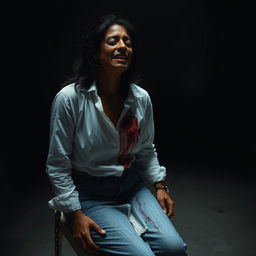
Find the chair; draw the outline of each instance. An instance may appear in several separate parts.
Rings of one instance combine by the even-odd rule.
[[[78,256],[93,256],[79,248],[74,239],[72,235],[72,232],[68,224],[65,216],[63,212],[55,211],[55,223],[54,238],[55,252],[55,256],[62,256],[62,242],[63,234],[71,246]]]

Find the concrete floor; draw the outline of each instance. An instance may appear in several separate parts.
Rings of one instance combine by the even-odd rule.
[[[188,246],[188,252],[190,256],[256,256],[256,223],[255,219],[256,205],[256,177],[254,173],[247,170],[231,170],[216,168],[212,168],[201,166],[185,166],[177,165],[167,168],[171,171],[168,177],[169,185],[171,189],[171,193],[176,203],[175,210],[175,215],[172,219],[172,221]],[[27,189],[11,194],[12,200],[5,201],[3,209],[7,209],[4,213],[2,224],[2,237],[4,256],[49,256],[54,255],[53,238],[53,212],[47,207],[47,201],[51,196],[50,187],[46,179],[43,183],[37,186],[31,191]],[[64,239],[63,250],[63,256],[75,256],[74,252]],[[8,193],[7,184],[4,188]]]

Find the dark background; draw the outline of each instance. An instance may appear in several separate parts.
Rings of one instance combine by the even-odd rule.
[[[186,219],[192,223],[202,223],[199,219],[188,219],[189,212],[187,208],[194,200],[205,203],[204,195],[219,192],[216,200],[227,199],[225,203],[208,206],[211,212],[220,213],[232,203],[231,209],[238,209],[233,194],[246,205],[243,209],[243,219],[256,214],[248,200],[255,201],[255,162],[256,145],[255,128],[255,42],[254,37],[256,23],[255,8],[245,1],[201,1],[197,0],[169,1],[101,1],[36,1],[32,2],[16,1],[6,4],[3,13],[4,34],[3,59],[4,76],[2,100],[4,113],[3,128],[1,187],[4,193],[3,203],[7,217],[15,216],[18,201],[23,212],[24,200],[30,201],[32,194],[36,198],[38,192],[47,191],[39,205],[46,207],[49,196],[49,183],[44,171],[48,148],[48,141],[50,109],[53,98],[72,71],[72,63],[79,54],[82,34],[86,26],[103,15],[112,12],[120,12],[134,24],[139,33],[138,69],[143,75],[142,87],[149,91],[153,102],[156,131],[155,142],[161,164],[167,166],[169,176],[177,184],[176,189],[183,189],[183,181],[195,185],[194,189],[186,187],[179,194],[186,198],[193,192],[193,200],[185,199],[186,204],[180,215],[180,224]],[[185,226],[185,238],[191,229]],[[206,188],[210,180],[217,182]],[[244,195],[242,191],[246,191],[248,197],[244,202]],[[223,227],[223,218],[216,227]],[[29,206],[24,213],[29,214],[31,210]],[[214,242],[207,247],[214,248]],[[21,225],[28,223],[22,220]],[[202,176],[204,184],[200,183]],[[231,186],[233,190],[225,189]],[[224,218],[230,219],[230,214]],[[220,183],[221,190],[217,190]],[[199,216],[197,211],[194,216]]]
[[[6,133],[3,155],[6,168],[2,175],[19,186],[22,180],[39,182],[45,178],[44,165],[47,153],[50,106],[54,96],[72,70],[72,63],[79,54],[82,35],[84,28],[105,13],[120,12],[135,24],[140,37],[138,69],[143,75],[144,80],[142,86],[150,92],[154,106],[156,129],[156,144],[162,164],[171,163],[204,164],[211,166],[219,166],[234,170],[252,171],[254,166],[255,142],[254,120],[255,108],[254,94],[255,90],[255,48],[253,37],[256,21],[253,7],[238,1],[205,1],[146,2],[92,1],[71,2],[53,1],[49,3],[42,0],[31,3],[13,3],[6,6],[4,13],[4,126]]]

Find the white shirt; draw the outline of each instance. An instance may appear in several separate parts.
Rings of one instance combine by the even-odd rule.
[[[59,91],[53,101],[51,110],[50,133],[49,150],[46,165],[46,171],[52,184],[55,197],[49,201],[49,206],[54,209],[65,212],[70,212],[81,208],[77,192],[71,176],[72,169],[87,173],[91,175],[101,177],[113,175],[118,177],[122,176],[124,169],[129,167],[134,161],[138,162],[142,176],[145,180],[151,184],[165,179],[166,175],[166,171],[165,167],[159,165],[156,151],[153,143],[154,139],[154,125],[152,105],[148,93],[140,87],[134,84],[130,85],[129,93],[124,103],[125,104],[116,127],[104,112],[100,97],[98,95],[95,83],[88,89],[75,89],[74,84],[70,84]]]

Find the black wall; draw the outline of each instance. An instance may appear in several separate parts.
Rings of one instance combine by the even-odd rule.
[[[44,168],[48,147],[48,140],[50,105],[61,84],[71,72],[73,61],[79,53],[82,33],[85,26],[104,14],[111,12],[121,12],[134,23],[139,32],[140,38],[138,66],[144,77],[142,86],[150,92],[154,106],[156,133],[156,144],[162,164],[203,164],[211,166],[227,167],[227,171],[237,169],[244,171],[251,170],[255,167],[255,128],[254,124],[255,108],[255,43],[253,39],[256,22],[254,8],[239,1],[167,1],[145,1],[145,3],[138,1],[68,1],[53,1],[49,3],[45,1],[35,1],[31,3],[18,2],[6,5],[3,18],[4,26],[4,80],[3,84],[4,92],[2,98],[4,113],[4,136],[2,146],[4,165],[1,173],[2,183],[24,187],[24,182],[31,185],[31,180],[36,185],[45,179]]]

